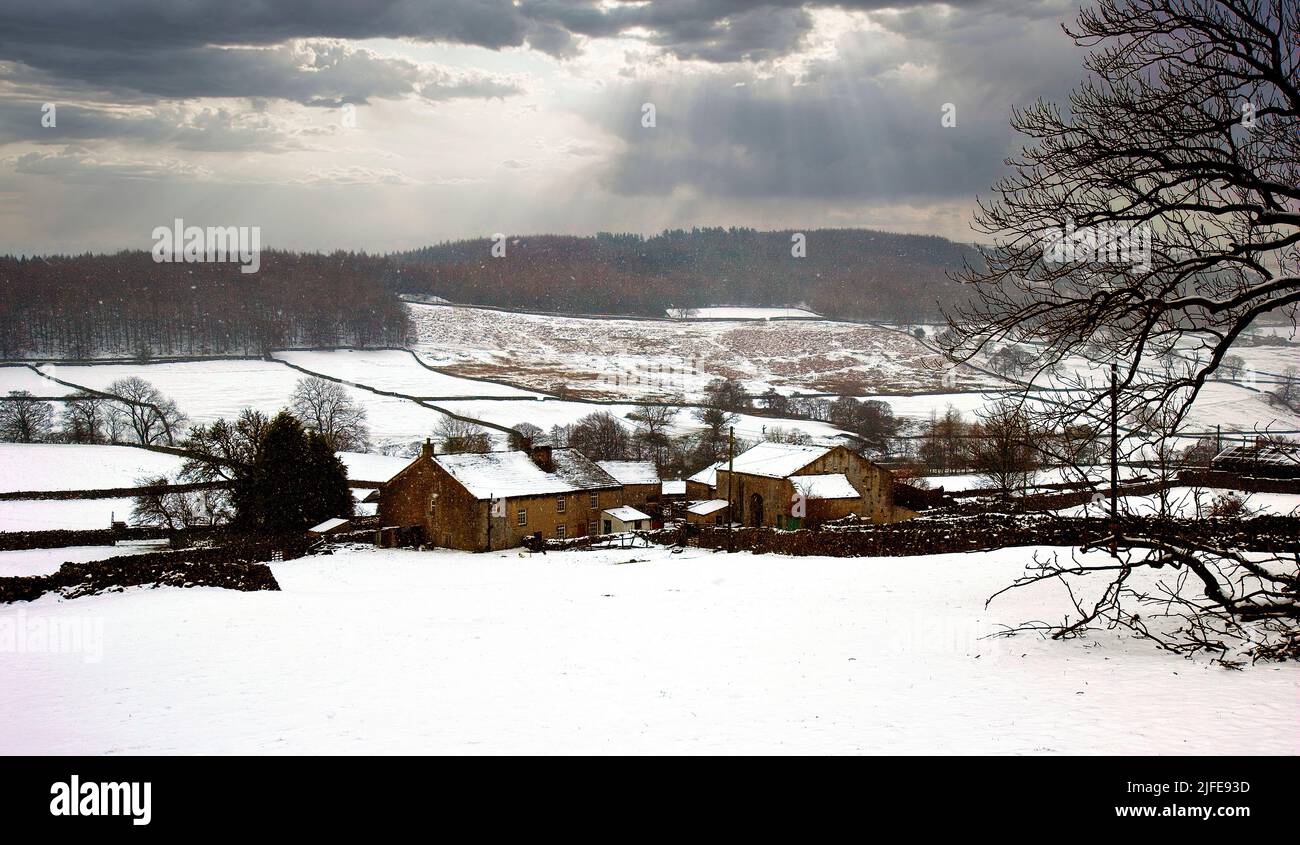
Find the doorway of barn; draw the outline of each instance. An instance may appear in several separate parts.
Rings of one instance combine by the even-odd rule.
[[[749,524],[754,527],[760,527],[763,525],[764,507],[764,502],[762,496],[757,493],[751,494],[749,505]]]

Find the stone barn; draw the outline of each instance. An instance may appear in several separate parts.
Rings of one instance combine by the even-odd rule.
[[[709,500],[716,495],[716,478],[717,470],[725,464],[719,463],[705,468],[690,476],[686,481],[685,498],[689,501]]]
[[[380,525],[419,530],[427,544],[474,551],[510,548],[520,545],[526,538],[561,539],[600,533],[601,511],[622,506],[622,488],[615,479],[578,451],[540,445],[527,452],[516,451],[435,455],[427,441],[421,455],[382,487],[379,506]]]
[[[623,488],[624,505],[635,507],[655,516],[660,513],[660,504],[661,482],[656,466],[652,461],[638,461],[607,460],[596,462],[598,466],[616,480]]]
[[[812,446],[765,442],[735,456],[729,471],[726,461],[716,470],[716,498],[733,501],[732,520],[743,525],[788,528],[806,527],[853,514],[876,523],[900,521],[915,516],[915,512],[895,505],[893,499],[893,477],[890,472],[842,446]],[[796,514],[796,494],[802,498],[804,516]]]

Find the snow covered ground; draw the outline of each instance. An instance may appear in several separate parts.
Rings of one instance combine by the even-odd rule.
[[[283,351],[274,353],[275,358],[316,373],[353,383],[417,398],[498,396],[503,397],[524,397],[537,396],[535,392],[485,381],[460,378],[433,371],[420,364],[411,352],[387,350],[333,350],[329,351]]]
[[[41,365],[41,370],[71,383],[103,390],[114,380],[135,376],[145,379],[174,401],[193,423],[208,423],[220,417],[234,418],[247,406],[272,415],[288,405],[296,384],[308,375],[276,362],[256,359],[146,364],[84,365]],[[444,417],[440,412],[406,399],[380,395],[368,390],[348,387],[351,397],[366,408],[372,438],[378,446],[424,440]]]
[[[0,551],[0,577],[29,576],[55,573],[64,562],[80,563],[107,559],[115,557],[157,551],[156,547],[145,545],[125,546],[83,546],[7,551]]]
[[[985,610],[984,599],[1019,573],[1035,550],[893,559],[826,559],[647,549],[525,556],[365,549],[274,565],[283,592],[242,593],[213,589],[160,589],[0,606],[0,629],[82,627],[93,636],[79,653],[0,650],[0,754],[290,753],[785,753],[1297,754],[1300,746],[1294,723],[1300,665],[1258,665],[1236,672],[1173,657],[1114,632],[1065,643],[1030,637],[980,639],[998,624],[1053,617],[1066,609],[1057,584],[1002,597]]]
[[[136,486],[137,480],[146,477],[164,476],[174,480],[184,460],[181,456],[124,446],[57,444],[28,444],[2,443],[0,447],[0,492],[79,490],[100,490]]]
[[[109,529],[113,520],[129,522],[133,507],[133,498],[105,498],[99,499],[55,500],[0,500],[0,532],[57,530]]]
[[[64,396],[75,392],[74,390],[42,376],[27,366],[0,366],[0,396],[13,391],[26,391],[34,396],[47,398]]]
[[[1274,493],[1244,493],[1219,489],[1184,487],[1174,487],[1167,491],[1163,504],[1170,515],[1185,518],[1203,518],[1207,516],[1216,498],[1231,493],[1242,498],[1250,515],[1263,515],[1300,516],[1300,494]],[[1122,513],[1144,516],[1159,515],[1161,511],[1162,498],[1156,495],[1122,497],[1118,504]],[[1109,512],[1109,502],[1086,504],[1061,510],[1059,514],[1067,516],[1106,516]]]

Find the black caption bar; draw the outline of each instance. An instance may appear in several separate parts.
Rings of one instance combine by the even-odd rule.
[[[159,832],[245,832],[280,829],[330,833],[416,819],[425,824],[535,822],[552,830],[569,822],[584,827],[631,812],[639,830],[662,825],[667,830],[685,814],[703,812],[718,824],[762,826],[789,823],[809,827],[850,824],[859,829],[879,829],[880,824],[924,825],[939,818],[1008,832],[1039,833],[1067,824],[1127,829],[1191,825],[1229,835],[1243,829],[1283,830],[1293,816],[1288,800],[1294,792],[1295,758],[883,758],[808,760],[653,760],[349,758],[7,758],[0,767],[0,808],[7,833],[26,830],[146,836]]]

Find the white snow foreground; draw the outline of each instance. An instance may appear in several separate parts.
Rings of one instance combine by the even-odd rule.
[[[1057,584],[1012,592],[984,610],[984,598],[1016,577],[1035,549],[909,558],[798,558],[652,549],[526,554],[356,549],[274,565],[281,593],[168,588],[0,606],[0,754],[293,753],[864,753],[1295,754],[1294,703],[1300,693],[1300,666],[1260,664],[1237,672],[1174,657],[1117,632],[1061,643],[1034,638],[981,639],[1000,624],[1059,617],[1067,608]],[[16,624],[46,629],[87,620],[103,623],[96,659],[4,639]]]

